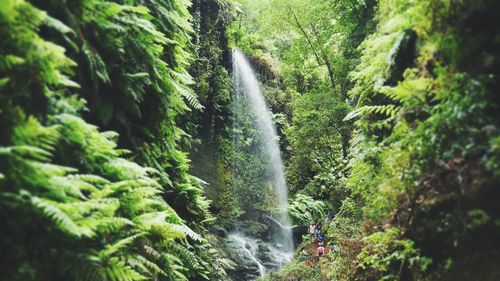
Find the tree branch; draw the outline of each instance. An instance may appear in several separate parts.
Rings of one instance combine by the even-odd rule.
[[[296,15],[290,7],[288,7],[288,9],[290,12],[292,14],[297,26],[301,31],[304,35],[313,52],[314,55],[319,65],[320,65],[324,64],[322,63],[320,57],[310,39],[309,36],[300,23]]]
[[[316,28],[311,22],[311,26],[313,33],[313,34],[317,42],[321,52],[324,62],[327,67],[328,73],[329,78],[331,83],[332,89],[333,91],[335,88],[335,84],[334,73],[332,65],[330,61],[322,46],[323,44],[321,41],[320,37],[317,32],[316,29]]]

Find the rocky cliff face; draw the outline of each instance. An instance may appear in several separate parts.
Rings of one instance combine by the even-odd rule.
[[[195,80],[194,88],[203,107],[202,111],[192,112],[189,120],[195,125],[190,132],[196,140],[191,148],[192,173],[199,177],[208,183],[205,190],[208,198],[213,201],[212,210],[221,218],[229,218],[233,206],[226,199],[231,197],[227,182],[229,175],[227,159],[230,152],[230,138],[228,130],[230,126],[230,114],[232,82],[230,74],[230,52],[225,31],[231,19],[230,5],[226,1],[208,0],[194,0],[190,10],[193,17],[193,27],[195,31],[192,40],[195,56],[190,71]]]

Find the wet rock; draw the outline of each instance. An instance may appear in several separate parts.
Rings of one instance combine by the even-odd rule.
[[[257,258],[264,263],[268,263],[272,261],[273,259],[271,252],[268,246],[263,244],[259,244],[257,250],[258,248]]]
[[[271,262],[266,262],[268,263],[263,263],[264,266],[268,269],[275,270],[280,268],[280,264],[279,263]]]
[[[266,244],[259,243],[258,247],[258,251],[261,252],[267,252],[269,253],[270,251],[269,246],[265,245]]]
[[[228,233],[226,229],[224,227],[217,225],[215,225],[211,227],[210,231],[220,237],[227,237]]]
[[[291,254],[284,252],[277,246],[252,237],[246,236],[241,233],[233,233],[228,235],[227,240],[228,257],[237,264],[236,268],[228,273],[233,280],[246,281],[254,280],[261,275],[260,274],[259,265],[265,267],[267,272],[276,270],[291,260],[286,256]]]
[[[252,246],[249,242],[242,243],[232,239],[228,238],[227,240],[228,256],[236,265],[234,269],[228,272],[233,280],[246,281],[254,280],[260,276],[260,272],[259,267],[255,261],[249,256],[247,250],[252,252]]]
[[[257,222],[245,220],[246,221],[240,221],[236,223],[236,228],[241,232],[248,236],[257,238],[262,239],[266,236],[267,236],[269,230],[267,225]]]

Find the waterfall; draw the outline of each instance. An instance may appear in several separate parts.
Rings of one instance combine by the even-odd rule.
[[[282,210],[277,218],[281,226],[279,237],[275,243],[280,244],[285,251],[293,252],[293,243],[289,217],[287,211],[288,200],[288,195],[286,183],[284,175],[284,171],[277,133],[269,110],[264,99],[260,86],[255,73],[244,55],[239,50],[234,49],[232,55],[234,84],[235,88],[235,102],[234,113],[237,118],[241,114],[249,114],[252,118],[253,125],[255,128],[262,147],[263,154],[268,163],[267,167],[270,184],[276,195],[277,203],[276,207]],[[235,127],[241,126],[236,117]]]
[[[265,268],[262,264],[256,257],[257,249],[258,245],[256,240],[252,239],[251,239],[240,234],[229,234],[229,239],[236,241],[241,248],[245,253],[248,257],[249,256],[254,263],[257,264],[261,278],[264,278],[266,273],[266,269]]]

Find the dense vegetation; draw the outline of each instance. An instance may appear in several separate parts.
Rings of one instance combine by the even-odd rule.
[[[2,280],[189,280],[222,278],[230,262],[220,258],[204,236],[205,224],[213,220],[198,179],[188,174],[189,162],[186,150],[191,138],[179,125],[179,117],[191,109],[202,109],[189,85],[194,81],[188,73],[191,20],[187,1],[127,1],[123,3],[99,0],[81,1],[29,1],[1,0],[0,33],[3,38],[0,45],[1,101],[0,107],[2,135],[0,152]]]
[[[233,254],[225,247],[223,237],[239,222],[251,232],[266,232],[266,224],[245,221],[250,213],[275,211],[262,170],[262,161],[252,153],[260,147],[249,117],[234,125],[230,46],[244,51],[259,74],[266,99],[276,122],[285,163],[290,198],[289,213],[299,227],[323,218],[332,209],[335,218],[324,227],[325,239],[340,248],[313,264],[297,260],[265,277],[270,280],[500,280],[500,239],[500,111],[498,99],[500,67],[500,2],[493,0],[472,1],[430,0],[237,0],[0,0],[0,249],[0,280],[226,280],[238,274]],[[310,239],[303,239],[296,251],[310,248]],[[235,134],[245,142],[234,148]]]
[[[253,56],[268,70],[282,78],[269,102],[275,110],[284,115],[280,123],[285,133],[283,144],[288,146],[288,182],[298,201],[292,204],[291,214],[306,224],[314,219],[314,213],[303,207],[316,205],[313,200],[323,200],[337,215],[327,227],[325,240],[340,246],[340,251],[330,255],[312,268],[301,262],[293,263],[277,274],[271,275],[272,280],[493,280],[500,276],[495,264],[499,259],[497,238],[499,233],[498,169],[499,107],[497,98],[500,55],[497,35],[500,27],[493,14],[500,9],[495,1],[299,1],[241,1],[243,13],[229,31],[235,44]],[[299,249],[308,248],[307,241]]]

